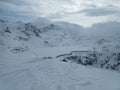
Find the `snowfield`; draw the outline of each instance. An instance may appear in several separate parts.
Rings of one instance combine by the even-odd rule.
[[[62,62],[54,58],[55,59],[37,59],[37,58],[35,59],[19,65],[9,66],[0,65],[0,90],[120,90],[120,73],[115,71],[102,69],[95,68],[91,67],[87,67],[80,65],[77,64],[71,63]]]

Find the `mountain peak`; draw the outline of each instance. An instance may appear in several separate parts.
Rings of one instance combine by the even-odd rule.
[[[39,28],[42,28],[49,25],[51,21],[45,18],[40,17],[31,22],[33,25]]]

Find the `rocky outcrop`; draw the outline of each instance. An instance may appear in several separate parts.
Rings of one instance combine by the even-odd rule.
[[[41,30],[29,23],[27,23],[26,25],[25,23],[24,29],[26,29],[22,31],[24,34],[30,37],[32,35],[34,35],[38,37],[40,36]]]
[[[65,62],[73,62],[79,64],[81,64],[86,66],[90,65],[88,66],[93,66],[101,68],[116,70],[120,70],[120,53],[113,53],[109,54],[109,55],[102,52],[102,53],[95,51],[75,51],[73,52],[69,53],[71,54],[65,54],[57,56],[57,58],[61,58],[59,59]]]

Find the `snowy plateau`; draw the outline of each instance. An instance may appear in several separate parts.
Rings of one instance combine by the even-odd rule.
[[[76,24],[59,21],[52,21],[42,18],[36,20],[28,23],[18,22],[13,22],[0,20],[0,90],[120,90],[120,22],[115,22],[101,23],[93,25],[92,27],[86,28]]]

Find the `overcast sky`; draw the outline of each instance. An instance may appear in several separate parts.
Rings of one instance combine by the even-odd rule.
[[[15,21],[17,20],[26,21],[30,21],[40,17],[44,17],[53,20],[61,20],[70,22],[75,23],[89,27],[90,26],[96,23],[116,21],[120,21],[120,0],[0,0],[0,19]]]

